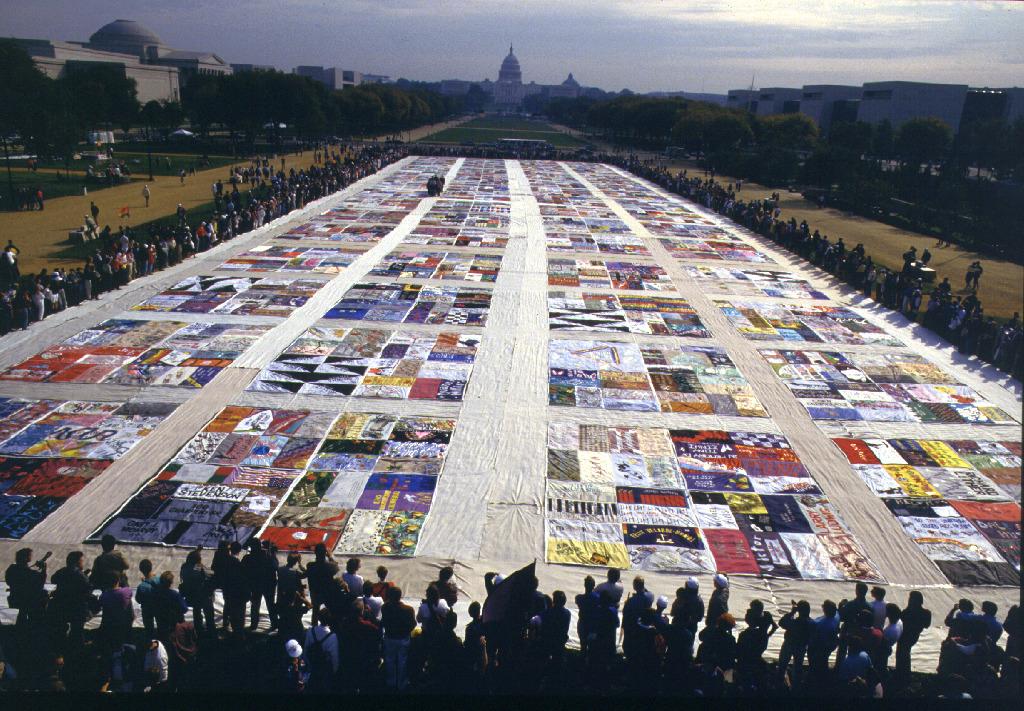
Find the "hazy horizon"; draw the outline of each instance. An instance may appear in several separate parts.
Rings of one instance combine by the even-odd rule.
[[[581,84],[609,90],[706,92],[724,94],[728,89],[829,83],[859,85],[868,81],[905,80],[997,87],[1021,85],[1024,72],[1024,3],[884,0],[785,2],[781,0],[712,0],[700,3],[647,0],[563,0],[559,2],[470,0],[463,2],[329,0],[225,0],[212,4],[195,0],[118,2],[111,0],[47,1],[19,4],[4,0],[0,35],[82,42],[103,25],[116,19],[132,19],[154,31],[167,45],[180,49],[213,51],[230,63],[269,64],[288,72],[298,65],[322,65],[424,81],[494,78],[511,42],[522,66],[524,82],[561,83],[570,71]]]

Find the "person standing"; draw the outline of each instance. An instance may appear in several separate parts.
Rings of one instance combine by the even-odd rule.
[[[129,639],[134,618],[134,609],[132,605],[132,589],[127,585],[127,581],[108,579],[108,585],[99,598],[99,604],[101,612],[101,620],[99,634],[105,650],[109,653],[121,648]]]
[[[149,202],[151,194],[150,188],[149,188],[148,184],[145,184],[142,193],[145,203],[145,207],[149,208]]]
[[[18,631],[24,633],[37,625],[46,609],[47,597],[44,586],[46,579],[47,556],[33,564],[32,560],[33,552],[31,548],[22,548],[15,553],[15,562],[8,567],[5,573],[5,581],[8,587],[8,604],[10,608],[18,610],[15,626]]]
[[[593,627],[593,621],[599,601],[599,596],[595,591],[595,579],[588,574],[584,579],[584,592],[576,595],[575,600],[577,612],[577,633],[582,653],[585,657]]]
[[[785,631],[784,639],[779,659],[778,672],[780,678],[784,678],[788,669],[790,661],[793,660],[792,686],[797,686],[802,678],[804,660],[813,624],[810,618],[810,605],[805,599],[798,602],[791,600],[791,610],[781,618],[779,624]]]
[[[849,635],[856,627],[861,611],[872,612],[871,604],[866,600],[868,589],[867,583],[857,582],[855,586],[855,597],[853,601],[842,600],[838,607],[841,620],[840,637],[836,655],[836,663],[837,669],[845,657],[847,648],[846,641]]]
[[[714,589],[708,603],[705,624],[706,626],[713,627],[722,615],[729,612],[729,581],[726,575],[719,573],[714,576],[713,582]]]
[[[338,564],[329,556],[326,546],[319,542],[314,549],[315,560],[307,566],[306,572],[313,612],[313,623],[316,624],[319,609],[325,603],[330,581],[334,578],[338,571]]]
[[[143,559],[139,565],[141,580],[136,589],[135,600],[140,606],[145,631],[148,637],[152,638],[155,634],[156,624],[156,612],[154,596],[159,584],[159,577],[153,574],[153,563],[147,559]]]
[[[172,571],[164,571],[160,576],[159,583],[154,594],[154,599],[156,611],[157,635],[161,640],[169,640],[171,634],[177,625],[184,620],[184,615],[188,610],[188,606],[184,598],[179,591],[174,589],[175,577]]]
[[[822,605],[823,615],[814,620],[808,647],[808,664],[810,672],[816,676],[822,675],[828,671],[829,658],[838,645],[839,628],[841,620],[835,603],[827,599]]]
[[[60,639],[68,641],[72,647],[80,647],[84,640],[84,624],[95,611],[96,601],[92,593],[93,588],[84,570],[84,554],[80,551],[73,551],[66,556],[66,566],[53,574],[51,581],[56,587],[52,595],[51,606]]]
[[[624,593],[624,586],[620,581],[621,573],[619,569],[615,568],[610,568],[607,572],[607,580],[596,587],[595,591],[598,596],[602,596],[607,592],[610,603],[617,608]]]
[[[203,632],[205,619],[206,635],[212,637],[216,634],[216,623],[214,617],[213,592],[213,572],[203,565],[200,548],[189,552],[179,572],[180,578],[180,591],[186,602],[193,611],[194,626],[197,633]]]
[[[238,556],[241,551],[241,544],[237,541],[232,541],[228,549],[228,554],[222,558],[221,563],[223,573],[221,581],[224,598],[224,616],[232,634],[237,637],[244,636],[244,626],[245,606],[249,593],[245,572]],[[217,571],[217,575],[221,575],[221,571]]]
[[[402,602],[402,590],[397,587],[390,587],[385,592],[386,600],[381,609],[381,616],[384,639],[383,643],[385,680],[386,685],[391,689],[401,691],[408,685],[407,664],[412,632],[416,626],[415,613],[412,607]]]
[[[331,628],[329,611],[322,610],[318,624],[311,627],[306,633],[304,640],[303,648],[309,671],[309,680],[306,690],[317,693],[328,693],[335,690],[335,684],[339,668],[339,652],[338,637]]]
[[[932,613],[923,606],[923,596],[920,591],[914,590],[909,593],[907,606],[902,610],[901,616],[903,624],[903,630],[896,646],[895,673],[897,680],[902,681],[908,680],[911,672],[911,650],[919,641],[921,633],[931,625]]]
[[[350,592],[355,595],[361,595],[365,579],[357,573],[361,566],[361,562],[359,558],[350,558],[346,563],[346,571],[341,577],[347,586]]]
[[[107,534],[102,537],[101,542],[102,553],[95,559],[89,581],[93,589],[102,588],[110,578],[120,580],[125,575],[129,568],[127,561],[121,552],[115,550],[116,540],[112,535]]]

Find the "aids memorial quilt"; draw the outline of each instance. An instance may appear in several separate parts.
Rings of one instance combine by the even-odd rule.
[[[336,319],[428,324],[485,326],[492,292],[482,289],[448,286],[434,286],[393,282],[389,283],[359,283],[347,292],[339,303],[325,314],[324,318]]]
[[[323,395],[459,401],[463,398],[481,337],[477,335],[446,332],[435,334],[364,329],[338,329],[314,327],[308,330],[285,349],[247,388],[252,391]]]
[[[501,256],[497,255],[432,252],[393,252],[387,256],[369,273],[373,276],[486,282],[495,282],[500,270]]]
[[[783,436],[765,433],[683,430],[592,425],[556,421],[549,423],[546,507],[546,555],[548,562],[681,572],[721,572],[789,578],[879,580],[879,575]]]
[[[311,247],[307,248],[263,245],[242,253],[222,263],[217,269],[226,271],[263,272],[282,272],[338,274],[362,254],[361,250],[350,248]]]
[[[437,480],[441,473],[455,424],[452,419],[361,413],[345,413],[334,423],[306,472],[299,480],[260,537],[275,542],[281,549],[310,550],[318,542],[339,553],[413,556],[429,513]]]
[[[904,345],[896,337],[870,322],[854,310],[846,307],[818,305],[806,306],[755,301],[737,301],[715,300],[714,304],[720,308],[736,330],[749,339],[756,340],[810,342],[833,344],[862,345],[866,344],[896,346]]]
[[[602,409],[676,412],[695,414],[766,417],[767,413],[755,396],[751,388],[722,348],[702,346],[672,346],[596,341],[552,340],[549,344],[549,404]]]
[[[827,300],[828,296],[815,288],[806,280],[793,273],[775,271],[764,269],[745,269],[714,266],[698,266],[686,265],[686,270],[689,276],[697,282],[703,291],[740,296],[767,297],[794,299],[804,299]]]
[[[202,388],[271,328],[266,325],[134,320],[130,319],[111,319],[80,333],[0,373],[0,380],[40,382],[111,383],[136,386],[156,385]]]
[[[680,298],[661,296],[634,296],[585,293],[574,295],[567,292],[551,291],[548,298],[549,325],[552,330],[600,331],[657,335],[707,338],[711,335],[688,302]]]
[[[883,354],[845,354],[834,351],[801,351],[760,349],[760,353],[815,420],[890,421],[936,423],[1013,424],[1013,417],[986,401],[971,388],[960,383],[940,368],[919,355],[901,350]]]
[[[855,471],[872,491],[882,499],[907,533],[953,584],[960,585],[1019,585],[1021,527],[1020,488],[1021,466],[1021,443],[977,440],[856,439],[836,438],[834,442],[847,457]]]
[[[469,227],[436,227],[420,225],[411,233],[404,238],[402,244],[411,245],[449,246],[498,249],[504,249],[507,245],[509,232]]]
[[[170,288],[133,307],[132,311],[143,311],[189,313],[210,313],[277,317],[286,318],[296,309],[304,305],[325,283],[313,280],[210,276],[193,276],[179,282]]]
[[[674,285],[665,270],[656,265],[639,263],[601,260],[549,259],[547,269],[549,286],[593,288],[642,291],[673,291]]]
[[[113,462],[128,452],[154,429],[176,406],[172,404],[161,404],[36,401],[2,398],[0,402],[0,506],[0,538],[20,539],[106,470]]]
[[[214,547],[222,540],[245,542],[259,531],[302,473],[314,455],[334,416],[300,410],[278,410],[231,406],[225,408],[191,440],[113,516],[92,535],[94,539],[108,533],[125,542]]]

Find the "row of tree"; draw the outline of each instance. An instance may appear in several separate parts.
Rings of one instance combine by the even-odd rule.
[[[821,189],[850,209],[867,214],[884,215],[915,229],[933,230],[962,241],[1008,251],[1014,236],[1024,233],[1024,217],[1016,207],[1024,203],[1024,118],[1010,125],[1000,120],[967,121],[955,136],[948,125],[933,117],[909,120],[895,129],[890,123],[836,122],[826,137],[809,117],[797,113],[763,116],[694,100],[628,95],[607,100],[555,99],[541,109],[552,120],[600,135],[610,141],[655,149],[673,145],[702,155],[717,171],[774,186],[796,183]]]
[[[391,133],[442,120],[462,110],[460,101],[413,85],[400,88],[392,85],[369,84],[333,91],[311,79],[275,71],[259,71],[227,75],[195,75],[182,88],[180,106],[177,102],[139,104],[135,84],[118,65],[69,65],[59,79],[51,79],[36,68],[30,56],[15,42],[0,39],[0,133],[4,138],[17,134],[26,149],[41,155],[69,156],[89,130],[142,127],[149,133],[174,130],[187,118],[192,128],[204,136],[216,128],[229,132],[234,145],[236,138],[251,144],[263,133],[273,140],[279,138],[284,124],[288,135],[307,140],[328,135],[348,136]]]

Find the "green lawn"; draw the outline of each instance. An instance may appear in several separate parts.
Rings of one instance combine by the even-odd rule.
[[[204,161],[200,155],[188,154],[153,152],[153,175],[177,175],[183,167],[186,171],[192,166],[199,170],[230,165],[244,161],[226,156],[210,156]],[[118,161],[125,160],[134,177],[148,177],[148,154],[144,151],[122,151],[115,148],[114,159]],[[84,172],[91,163],[98,172],[108,165],[107,161],[95,162],[82,158],[70,161],[65,167],[64,161],[43,159],[38,161],[38,167],[44,169],[58,169],[63,170],[67,167],[72,171]],[[11,160],[12,167],[27,167],[27,159]]]
[[[476,144],[491,143],[504,139],[543,140],[558,148],[574,148],[582,146],[584,142],[562,132],[555,130],[544,122],[515,119],[484,118],[473,120],[465,124],[443,130],[420,139],[421,142],[461,144],[471,142]]]
[[[528,130],[555,131],[548,124],[542,121],[527,119],[521,119],[501,117],[482,117],[473,119],[461,125],[462,127],[510,130]]]
[[[11,177],[16,193],[19,188],[27,187],[34,192],[37,187],[42,187],[45,200],[74,195],[83,195],[83,187],[87,186],[90,192],[104,189],[111,186],[97,182],[86,184],[84,175],[73,175],[69,178],[53,172],[40,172],[34,173],[22,170],[11,171]],[[0,163],[0,209],[9,209],[8,196],[9,191],[7,170]]]

